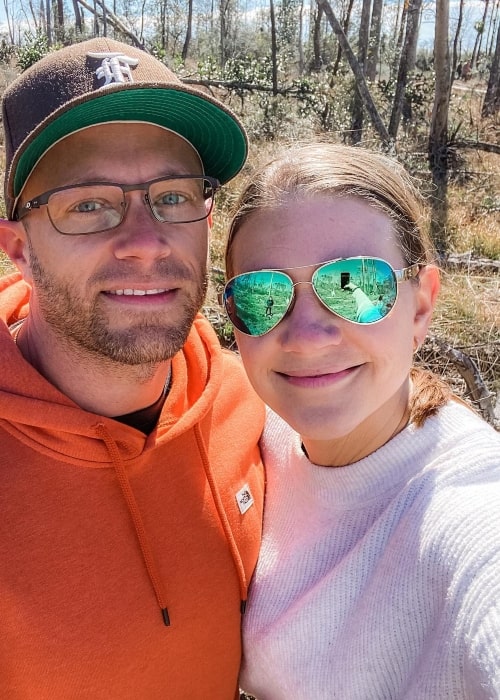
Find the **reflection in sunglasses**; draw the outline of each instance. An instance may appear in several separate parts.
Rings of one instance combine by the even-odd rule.
[[[381,259],[368,257],[357,257],[326,262],[315,269],[310,282],[317,298],[331,312],[350,322],[361,324],[370,324],[381,320],[389,314],[397,299],[398,282],[417,277],[420,267],[416,265],[395,271],[390,264]],[[296,286],[302,282],[295,283],[285,271],[265,269],[246,273],[236,276],[227,283],[224,292],[224,303],[229,317],[235,328],[249,335],[260,336],[272,330],[287,314],[293,306]]]

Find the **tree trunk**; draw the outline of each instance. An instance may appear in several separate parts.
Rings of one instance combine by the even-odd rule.
[[[399,4],[398,7],[398,15],[395,26],[394,43],[394,58],[391,65],[390,76],[390,80],[397,73],[399,64],[401,59],[401,55],[407,19],[408,9],[408,0],[404,0],[400,16],[399,13]]]
[[[3,0],[3,5],[6,18],[9,36],[10,42],[13,46],[15,42],[13,24],[11,24],[10,12],[8,2],[8,0]]]
[[[182,51],[182,59],[184,63],[187,58],[191,39],[192,33],[192,28],[193,6],[193,0],[188,0],[188,12],[186,33]]]
[[[72,0],[73,2],[73,7],[75,18],[75,29],[77,34],[81,34],[83,30],[82,22],[82,18],[79,6],[77,0]]]
[[[304,0],[301,0],[300,4],[299,13],[298,39],[298,48],[299,64],[298,62],[299,75],[303,75],[305,67],[304,55],[303,38],[303,28],[304,6]]]
[[[381,27],[383,0],[373,0],[373,4],[371,21],[369,45],[366,69],[366,76],[371,82],[375,81],[377,70],[377,66],[380,49]]]
[[[371,6],[371,0],[363,0],[358,39],[358,52],[357,59],[360,68],[365,75],[369,37]],[[352,118],[350,136],[351,144],[359,143],[362,139],[363,119],[363,102],[359,91],[355,90],[353,95],[352,108]]]
[[[93,33],[95,37],[100,35],[99,34],[99,24],[98,20],[99,16],[97,6],[97,0],[93,0],[93,14],[94,18],[93,27]]]
[[[459,57],[458,47],[463,19],[463,14],[464,0],[460,0],[459,9],[459,13],[456,31],[454,36],[453,45],[453,57],[452,62],[451,81],[452,83],[456,75],[457,68]]]
[[[220,18],[220,58],[221,68],[224,68],[226,62],[227,54],[227,37],[228,33],[227,24],[227,19],[226,15],[228,7],[229,2],[225,0],[220,0],[219,10]]]
[[[392,111],[388,130],[391,138],[396,139],[400,121],[408,78],[409,73],[414,67],[414,63],[415,51],[418,38],[419,20],[422,4],[422,0],[410,0],[407,15],[406,30],[404,43],[400,59],[398,74]]]
[[[159,16],[160,38],[160,45],[163,50],[166,50],[167,46],[166,16],[166,0],[161,0],[159,7]]]
[[[40,31],[46,35],[47,35],[47,29],[45,9],[45,4],[44,0],[40,0],[39,9],[39,21]],[[36,27],[36,22],[35,25]]]
[[[471,66],[472,68],[476,67],[479,60],[481,48],[482,40],[486,23],[487,13],[488,12],[489,0],[484,0],[485,4],[482,20],[478,25],[477,34],[473,50],[471,61]]]
[[[321,46],[321,23],[323,16],[323,10],[317,6],[313,16],[313,33],[312,37],[313,49],[313,54],[312,69],[318,72],[321,68],[322,61]]]
[[[270,0],[270,11],[271,33],[271,47],[272,69],[272,77],[273,95],[278,95],[278,70],[277,66],[278,58],[277,53],[278,51],[277,42],[276,19],[275,15],[274,0]]]
[[[64,9],[63,0],[56,0],[56,17],[54,23],[55,37],[57,42],[62,42],[64,37]]]
[[[45,14],[46,16],[46,29],[47,43],[50,48],[52,41],[52,33],[51,29],[52,25],[51,14],[51,0],[46,0],[45,4],[46,10]]]
[[[102,7],[102,14],[103,36],[107,38],[107,29],[108,27],[107,10],[106,6],[103,2]],[[141,20],[141,33],[142,31],[143,22],[144,14],[144,4],[142,5]]]
[[[500,3],[495,3],[493,7],[492,13],[490,21],[490,26],[489,30],[490,34],[490,37],[487,50],[487,55],[492,56],[494,52],[495,34],[495,30],[497,27],[499,21],[500,9]]]
[[[393,147],[393,143],[377,110],[372,98],[363,73],[348,41],[336,16],[327,0],[317,0],[319,7],[323,9],[348,61],[356,80],[356,86],[362,97],[364,106],[374,127],[387,151],[392,151]]]
[[[429,164],[432,176],[433,187],[430,195],[432,215],[430,232],[438,254],[442,258],[446,255],[448,248],[447,215],[448,204],[447,199],[448,171],[448,118],[451,84],[449,44],[448,40],[449,22],[449,0],[440,0],[436,6],[435,38],[434,45],[435,94],[428,146]]]
[[[495,54],[494,54],[491,66],[488,84],[482,107],[482,116],[485,117],[495,114],[500,108],[500,24],[497,31]]]
[[[350,19],[353,7],[354,0],[350,0],[342,23],[342,28],[345,35],[347,37],[349,30]],[[339,41],[336,57],[332,71],[332,77],[337,74],[341,59],[342,55],[342,47]]]

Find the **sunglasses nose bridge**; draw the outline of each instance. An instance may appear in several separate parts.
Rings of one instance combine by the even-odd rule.
[[[296,304],[297,299],[297,295],[296,288],[301,285],[309,285],[311,289],[312,295],[313,303],[319,303],[320,307],[324,309],[326,308],[330,313],[334,313],[334,315],[338,315],[332,311],[321,297],[317,290],[313,280],[301,280],[303,281],[294,282],[292,286],[293,292],[292,298],[289,305],[285,315],[286,316],[290,315]],[[313,307],[309,307],[310,309]]]
[[[310,286],[316,301],[318,301],[322,307],[326,307],[330,312],[332,311],[324,301],[318,291],[315,285],[314,280],[302,280],[304,281],[295,282],[293,285],[293,298],[290,309],[288,310],[288,314],[292,307],[295,302],[296,294],[295,287],[301,285],[308,285]]]
[[[304,280],[305,281],[300,281],[292,283],[293,296],[295,299],[296,293],[295,287],[302,285],[310,285],[315,292],[314,287],[314,286],[312,281]]]

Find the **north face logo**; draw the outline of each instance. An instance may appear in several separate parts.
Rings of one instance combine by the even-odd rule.
[[[246,484],[236,493],[236,498],[240,512],[243,514],[253,505],[254,501],[253,497],[250,491],[248,484]]]
[[[101,60],[101,65],[97,68],[95,72],[98,79],[104,79],[103,87],[113,82],[118,83],[133,82],[132,72],[131,68],[138,65],[139,59],[130,57],[125,54],[118,52],[89,52],[87,56]]]

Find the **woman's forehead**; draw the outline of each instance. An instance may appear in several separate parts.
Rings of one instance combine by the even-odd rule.
[[[367,255],[384,258],[397,265],[401,263],[401,256],[397,242],[392,221],[384,212],[357,197],[310,196],[290,199],[275,207],[257,210],[248,217],[237,231],[232,246],[232,260],[237,272],[266,267],[281,268],[312,264],[340,257]]]

